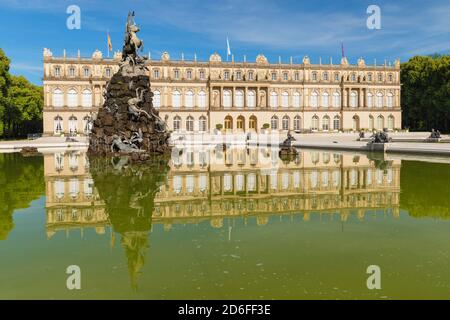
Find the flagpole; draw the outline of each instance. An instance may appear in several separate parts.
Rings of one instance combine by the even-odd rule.
[[[109,45],[108,41],[109,37],[109,28],[107,31],[107,56],[109,60],[110,54],[109,49]]]

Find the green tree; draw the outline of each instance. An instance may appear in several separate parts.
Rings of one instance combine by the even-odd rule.
[[[0,117],[4,118],[3,117],[7,102],[7,97],[8,89],[10,84],[10,80],[9,69],[10,61],[1,48],[0,49]],[[4,132],[1,126],[1,122],[0,125],[0,133]]]
[[[8,92],[7,105],[4,114],[3,119],[5,131],[7,131],[9,136],[22,136],[34,131],[41,131],[43,100],[43,91],[41,87],[33,85],[22,76],[11,76],[11,82]]]
[[[403,124],[413,130],[430,130],[434,128],[446,132],[450,132],[450,55],[435,55],[431,56],[417,56],[412,58],[401,66],[402,98]]]

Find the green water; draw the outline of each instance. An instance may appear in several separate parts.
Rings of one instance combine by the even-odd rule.
[[[317,299],[361,299],[450,298],[450,164],[424,162],[331,152],[305,151],[291,162],[282,161],[265,149],[238,149],[223,152],[219,150],[183,150],[166,159],[155,159],[152,165],[125,165],[105,159],[89,158],[82,152],[62,152],[33,157],[23,157],[19,154],[0,154],[0,299],[9,299]],[[81,270],[81,290],[67,290],[66,267],[77,264]],[[366,285],[368,265],[378,265],[381,270],[381,289],[369,290]]]

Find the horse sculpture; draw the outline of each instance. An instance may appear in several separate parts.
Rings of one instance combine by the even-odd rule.
[[[143,41],[138,38],[137,34],[140,30],[138,26],[134,23],[134,11],[128,14],[127,22],[125,29],[125,36],[122,54],[122,60],[123,62],[129,59],[132,64],[135,65],[138,54],[137,55],[138,50],[143,48]]]

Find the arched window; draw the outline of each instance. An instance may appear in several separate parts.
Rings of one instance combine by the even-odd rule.
[[[395,121],[394,116],[390,115],[388,118],[388,129],[390,130],[394,130]]]
[[[226,116],[225,119],[224,124],[224,128],[227,130],[232,130],[233,128],[233,120],[231,116]]]
[[[310,100],[311,107],[316,108],[318,107],[318,93],[315,91],[314,90],[311,94],[311,102]]]
[[[203,90],[199,92],[198,97],[198,104],[199,108],[204,109],[206,109],[206,95],[205,90],[204,92]]]
[[[355,108],[357,107],[357,92],[355,91],[351,91],[350,96],[350,107]]]
[[[256,104],[255,91],[251,90],[247,92],[247,104],[248,108],[252,109],[256,107]]]
[[[293,104],[295,108],[300,108],[301,106],[301,96],[299,92],[294,92],[293,97]]]
[[[84,89],[82,93],[82,106],[86,108],[91,108],[92,106],[92,94],[91,90],[87,89]]]
[[[315,114],[312,118],[311,125],[311,130],[313,130],[317,131],[319,127],[319,117],[316,115]]]
[[[244,106],[244,95],[242,90],[236,90],[235,93],[235,106],[240,109],[242,109]]]
[[[393,106],[393,95],[390,91],[387,95],[387,106],[388,108],[392,108]]]
[[[68,106],[71,107],[76,107],[78,106],[77,91],[74,89],[72,88],[68,90],[67,94],[67,98]]]
[[[83,132],[88,135],[91,132],[92,128],[92,122],[90,116],[86,115],[83,119]]]
[[[272,115],[271,122],[271,128],[274,130],[278,130],[278,117],[274,115],[273,117]]]
[[[238,116],[237,121],[237,127],[236,125],[237,130],[243,130],[241,131],[245,130],[245,118],[241,115],[242,116]]]
[[[378,108],[382,108],[383,106],[383,93],[379,92],[377,93],[376,106]]]
[[[373,94],[370,92],[368,92],[367,95],[367,106],[368,108],[372,108],[373,106]]]
[[[326,108],[328,108],[329,104],[329,94],[326,92],[325,91],[322,95],[322,106]]]
[[[176,133],[177,132],[181,130],[181,118],[179,116],[175,116],[173,122],[173,129]]]
[[[250,115],[249,122],[249,129],[254,130],[252,131],[256,131],[257,127],[257,119],[253,114],[251,117]]]
[[[333,130],[338,131],[340,130],[340,118],[337,114],[333,119]]]
[[[282,130],[286,130],[286,131],[290,129],[290,119],[286,114],[284,117],[283,115],[282,122]]]
[[[174,109],[179,109],[181,105],[181,93],[177,90],[176,90],[172,92],[172,105]]]
[[[188,116],[186,120],[186,131],[191,132],[195,131],[194,130],[194,118],[192,116]]]
[[[185,92],[185,104],[186,108],[190,108],[190,109],[194,107],[194,95],[193,91],[189,90]]]
[[[159,109],[161,106],[161,95],[160,91],[156,90],[153,93],[153,98],[152,103],[153,101],[153,107],[157,109]]]
[[[341,106],[341,96],[339,92],[334,92],[333,95],[333,107],[338,108]]]
[[[63,105],[63,94],[62,90],[61,90],[57,88],[53,92],[53,106],[56,107],[62,107]]]
[[[384,128],[384,117],[381,115],[380,114],[377,118],[377,129],[379,130],[383,130]]]
[[[206,132],[207,130],[207,120],[205,116],[201,116],[199,119],[199,131],[202,132]]]
[[[223,93],[223,104],[224,108],[230,108],[232,107],[232,103],[231,92],[230,90],[224,90]]]
[[[354,115],[352,119],[352,129],[355,131],[359,131],[360,129],[360,120],[358,116],[356,115]]]
[[[324,116],[322,120],[322,130],[325,131],[329,131],[330,124],[330,120],[329,116]]]
[[[369,130],[374,130],[374,118],[371,114],[369,117]]]
[[[54,119],[54,133],[57,134],[61,134],[63,131],[63,121],[62,117],[58,115]]]
[[[77,133],[77,118],[75,116],[71,116],[69,119],[69,133],[73,134]]]
[[[275,91],[271,92],[270,97],[270,104],[272,108],[276,109],[278,106],[278,95]]]
[[[281,103],[283,108],[288,108],[289,106],[289,93],[285,91],[285,92],[282,93],[282,99]]]
[[[294,125],[294,131],[300,131],[301,129],[301,117],[298,115],[297,114],[294,118],[294,122],[293,127]]]

